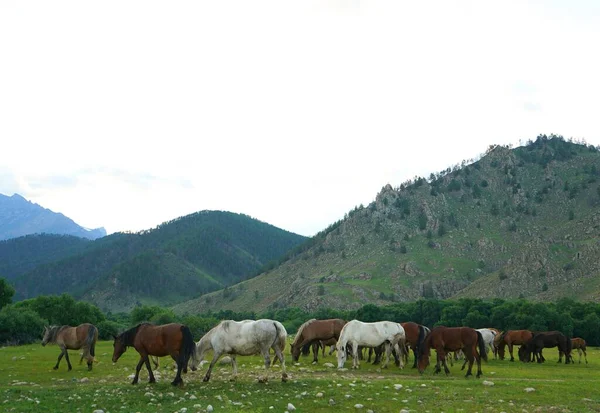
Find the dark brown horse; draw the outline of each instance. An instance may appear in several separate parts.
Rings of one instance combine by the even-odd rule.
[[[540,332],[533,335],[533,337],[522,346],[519,351],[519,356],[520,360],[526,362],[533,361],[532,357],[537,359],[538,364],[545,361],[541,351],[545,348],[549,348],[558,347],[559,353],[559,358],[558,362],[561,363],[563,354],[565,357],[565,364],[569,364],[571,361],[571,356],[572,344],[571,340],[562,333],[558,331],[552,331],[548,332]]]
[[[54,369],[58,369],[62,357],[65,356],[68,366],[69,371],[72,369],[67,350],[78,350],[83,348],[83,353],[80,360],[80,364],[85,357],[87,360],[88,370],[92,370],[93,363],[95,359],[95,347],[98,337],[98,330],[93,324],[85,323],[75,327],[65,325],[45,327],[42,345],[44,346],[48,343],[55,343],[60,347],[61,351]]]
[[[339,335],[346,322],[340,319],[331,319],[323,320],[311,319],[301,325],[291,346],[292,361],[297,362],[302,350],[304,346],[309,345],[316,341],[323,340],[329,340],[333,338],[337,341],[339,339]],[[313,362],[318,362],[318,351],[313,351]]]
[[[156,356],[160,357],[170,355],[177,364],[177,373],[172,385],[184,384],[181,375],[182,370],[187,372],[187,367],[190,357],[195,358],[195,351],[196,347],[191,332],[187,326],[175,323],[157,326],[152,325],[148,323],[142,323],[124,332],[117,337],[114,337],[114,350],[112,360],[115,363],[126,350],[128,346],[133,346],[140,355],[140,359],[137,365],[135,375],[132,384],[137,384],[139,379],[139,375],[142,365],[145,364],[149,374],[149,383],[153,383],[156,381],[150,366],[149,356]]]
[[[499,358],[504,361],[505,355],[505,346],[508,346],[509,352],[511,357],[510,361],[514,361],[513,349],[514,345],[522,345],[529,341],[533,337],[533,333],[528,330],[508,330],[503,333],[495,339],[494,343],[498,350]]]
[[[581,363],[581,356],[583,352],[583,354],[585,358],[585,363],[588,364],[586,350],[586,342],[584,339],[580,338],[572,338],[571,340],[572,350],[577,349],[579,356],[579,363]],[[572,354],[571,353],[570,359],[574,364],[574,360]]]
[[[450,372],[446,363],[446,353],[450,351],[455,351],[462,350],[469,363],[468,370],[465,377],[472,375],[472,367],[475,360],[477,363],[477,378],[481,377],[481,358],[487,361],[487,355],[485,349],[485,344],[481,333],[469,327],[459,327],[451,328],[440,326],[433,329],[424,341],[419,351],[418,366],[419,372],[423,373],[425,369],[429,364],[430,354],[432,348],[436,350],[437,354],[437,361],[434,373],[438,374],[441,370],[440,364],[443,364],[446,375]]]

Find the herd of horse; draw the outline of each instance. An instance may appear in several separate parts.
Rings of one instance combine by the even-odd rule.
[[[443,367],[446,374],[450,373],[447,363],[460,356],[464,357],[463,371],[468,363],[466,377],[472,375],[473,364],[477,365],[476,378],[482,376],[481,359],[488,361],[488,350],[497,358],[504,360],[507,346],[511,361],[515,360],[513,353],[514,346],[520,346],[518,353],[519,361],[544,363],[543,349],[558,347],[560,363],[564,356],[565,364],[574,363],[572,350],[578,349],[580,364],[582,352],[587,365],[586,342],[580,338],[570,339],[559,331],[537,332],[526,330],[510,330],[502,332],[493,328],[474,329],[467,327],[450,327],[438,326],[432,329],[413,322],[398,323],[389,321],[367,323],[356,320],[329,319],[325,320],[310,319],[300,326],[291,345],[292,362],[297,362],[301,354],[307,354],[313,348],[314,363],[318,362],[319,349],[331,346],[330,354],[337,350],[337,368],[343,368],[348,357],[352,357],[352,367],[357,369],[368,350],[368,363],[375,354],[374,363],[382,362],[382,368],[386,368],[392,355],[397,366],[403,368],[412,349],[414,357],[413,367],[422,374],[430,363],[431,349],[435,350],[437,354],[434,373],[439,373]],[[270,350],[274,350],[275,358],[281,365],[282,382],[287,380],[284,352],[288,336],[284,326],[276,320],[263,319],[241,321],[223,320],[196,343],[188,326],[175,323],[160,325],[142,323],[114,337],[112,360],[115,364],[128,347],[133,347],[140,355],[132,385],[138,382],[140,370],[145,365],[148,371],[150,384],[156,381],[150,364],[152,355],[156,369],[158,365],[157,357],[170,356],[177,364],[177,373],[172,385],[181,385],[183,381],[181,375],[189,369],[196,370],[209,350],[213,356],[203,380],[209,382],[214,365],[224,355],[230,355],[234,377],[237,373],[236,356],[263,355],[265,370],[271,366]],[[45,328],[42,344],[56,343],[61,351],[54,369],[58,369],[62,357],[67,358],[68,370],[72,369],[67,350],[83,350],[80,363],[86,358],[89,371],[93,367],[98,330],[94,325],[86,323],[76,327],[64,326],[53,326]]]

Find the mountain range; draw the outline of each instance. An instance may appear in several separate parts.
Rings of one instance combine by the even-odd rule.
[[[310,310],[327,307],[350,309],[369,303],[380,304],[424,298],[525,298],[535,300],[553,300],[563,297],[600,301],[600,153],[597,147],[568,141],[561,137],[541,135],[523,147],[492,146],[477,161],[467,161],[426,177],[417,177],[396,187],[386,184],[371,204],[354,208],[346,216],[291,252],[275,266],[261,274],[238,284],[177,305],[175,311],[181,313],[201,313],[210,310],[272,310],[294,306]]]
[[[105,311],[124,311],[140,304],[170,305],[233,284],[258,273],[259,269],[304,241],[305,237],[285,231],[245,215],[219,211],[202,211],[164,223],[153,229],[134,233],[117,233],[92,241],[63,236],[47,235],[29,236],[0,242],[0,271],[5,271],[15,287],[17,300],[41,295],[66,293],[95,304]]]
[[[100,228],[90,230],[82,227],[77,224],[71,219],[60,213],[56,213],[37,204],[29,201],[17,194],[11,196],[7,196],[0,194],[0,240],[15,238],[31,234],[39,234],[44,233],[53,234],[70,235],[93,240],[99,238],[106,236],[106,229]]]

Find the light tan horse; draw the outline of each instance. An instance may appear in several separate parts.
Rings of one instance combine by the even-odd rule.
[[[65,356],[68,366],[69,371],[72,369],[67,350],[78,350],[83,348],[83,353],[80,360],[80,364],[86,357],[88,370],[92,370],[93,363],[95,360],[95,347],[98,337],[98,329],[93,324],[85,323],[76,327],[66,326],[55,326],[45,327],[43,340],[41,344],[44,346],[49,343],[54,343],[58,345],[61,351],[56,364],[53,369],[57,370],[62,357]]]

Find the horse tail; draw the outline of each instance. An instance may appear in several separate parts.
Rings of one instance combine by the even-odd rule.
[[[196,351],[195,353],[196,346],[191,331],[188,326],[182,325],[181,328],[182,336],[182,340],[179,351],[179,356],[177,361],[180,366],[187,367],[190,357],[195,361],[196,359]]]
[[[568,361],[572,351],[572,340],[568,336],[564,336],[566,337],[566,350],[565,357],[567,361]],[[585,347],[585,344],[584,345]]]
[[[426,335],[426,330],[424,326],[423,325],[419,325],[419,332],[418,336],[415,351],[416,356],[417,354],[417,359],[419,358],[420,354],[420,349],[424,342]]]
[[[480,355],[481,357],[484,361],[488,361],[486,345],[483,338],[482,333],[476,330],[477,338],[477,343],[479,350]]]
[[[88,334],[86,338],[86,344],[89,350],[89,353],[94,359],[95,355],[95,346],[97,338],[98,332],[97,326],[91,325],[90,324],[90,328],[88,330]]]
[[[277,322],[273,322],[274,328],[275,326],[276,335],[274,340],[271,346],[272,348],[279,340],[280,342],[280,331],[278,327]]]

